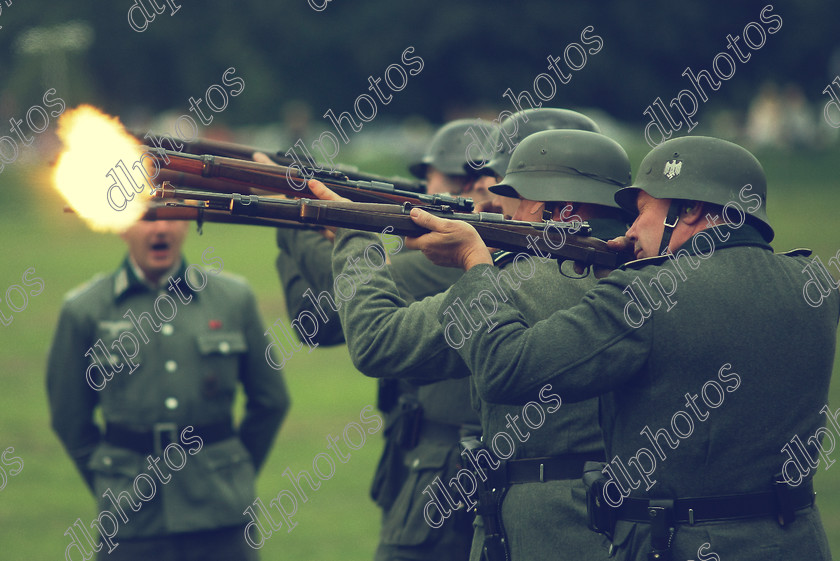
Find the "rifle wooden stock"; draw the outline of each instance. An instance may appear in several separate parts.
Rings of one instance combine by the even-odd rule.
[[[307,178],[317,178],[337,194],[358,202],[389,203],[402,203],[407,202],[417,205],[446,205],[465,212],[472,210],[473,204],[471,199],[446,195],[429,195],[396,189],[392,184],[371,181],[353,180],[340,173],[307,170],[311,175],[305,175],[298,166],[280,166],[205,154],[197,155],[143,147],[158,162],[163,181],[174,181],[184,185],[227,193],[250,193],[253,188],[294,197],[314,197],[306,185]]]
[[[169,137],[163,136],[158,139],[158,147],[162,148],[163,141],[173,148],[179,146],[179,152],[197,155],[211,155],[243,160],[251,161],[255,152],[265,153],[272,161],[281,166],[290,166],[303,165],[303,161],[299,162],[293,157],[287,156],[281,151],[273,151],[225,141],[205,139],[197,139],[192,141],[176,140]],[[416,193],[421,193],[425,191],[425,182],[396,176],[388,177],[361,171],[357,167],[341,164],[334,164],[334,171],[352,180],[371,181],[392,184],[395,188]],[[148,138],[144,133],[138,130],[133,130],[129,133],[141,142],[145,142]],[[307,158],[307,163],[315,163]]]
[[[442,218],[466,221],[472,224],[488,246],[507,250],[524,252],[540,256],[547,255],[559,261],[572,260],[582,264],[614,269],[633,258],[627,253],[620,254],[608,248],[606,242],[588,235],[591,230],[585,222],[563,223],[553,221],[536,223],[507,220],[500,214],[486,213],[475,214],[455,212],[447,206],[431,205],[343,202],[302,199],[290,200],[239,194],[219,193],[178,188],[166,183],[155,191],[155,197],[163,199],[183,199],[201,201],[207,208],[229,212],[236,215],[297,221],[304,223],[348,228],[380,233],[389,226],[392,234],[407,236],[418,236],[428,232],[413,221],[409,215],[411,208],[419,207]]]

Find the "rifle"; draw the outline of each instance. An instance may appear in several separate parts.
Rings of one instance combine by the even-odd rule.
[[[513,251],[524,252],[540,256],[548,255],[560,262],[570,260],[583,264],[613,269],[634,258],[626,253],[618,253],[608,248],[605,241],[590,236],[591,229],[586,222],[530,222],[507,220],[502,215],[493,213],[461,213],[445,205],[432,205],[344,202],[303,199],[291,200],[236,193],[221,193],[179,188],[166,182],[154,192],[154,197],[161,199],[177,199],[198,201],[206,208],[248,217],[290,220],[303,223],[342,227],[379,233],[390,227],[389,233],[406,236],[418,236],[428,232],[413,221],[409,215],[411,208],[420,208],[442,218],[466,221],[472,224],[488,246]],[[179,207],[185,203],[169,201],[168,205]]]
[[[305,182],[312,178],[319,179],[330,189],[342,196],[358,202],[391,203],[402,203],[407,202],[417,205],[444,205],[467,212],[473,209],[472,199],[452,196],[447,194],[429,195],[396,189],[393,184],[371,181],[350,179],[342,173],[303,169],[298,166],[280,166],[206,154],[200,155],[189,154],[156,148],[140,147],[155,159],[159,168],[157,177],[163,181],[186,186],[228,193],[237,192],[251,194],[254,187],[267,191],[298,197],[313,197]]]
[[[182,140],[176,140],[168,136],[161,136],[156,140],[150,132],[145,134],[138,130],[132,130],[128,132],[142,143],[149,139],[156,144],[156,149],[163,149],[164,141],[173,149],[178,145],[179,152],[197,155],[205,154],[249,161],[253,161],[252,157],[255,152],[265,153],[275,163],[281,166],[292,167],[303,164],[294,157],[285,155],[282,150],[275,152],[232,142],[204,139],[198,139],[190,141]],[[414,180],[397,176],[382,176],[361,171],[358,167],[342,164],[333,164],[333,170],[351,180],[380,182],[393,185],[397,189],[418,193],[424,193],[426,189],[425,181]],[[311,170],[324,169],[311,158],[308,153],[304,153]]]

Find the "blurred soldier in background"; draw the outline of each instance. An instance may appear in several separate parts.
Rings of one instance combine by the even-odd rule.
[[[255,475],[264,463],[290,403],[282,375],[269,367],[264,356],[266,343],[253,292],[242,278],[222,272],[223,262],[209,247],[202,256],[203,266],[187,265],[181,253],[188,222],[139,221],[122,234],[129,251],[120,267],[111,275],[100,275],[66,296],[49,355],[46,381],[53,428],[98,501],[98,511],[109,511],[120,526],[111,552],[100,543],[98,558],[113,560],[250,560],[258,557],[243,539],[243,510],[253,502]],[[232,410],[239,384],[247,396],[244,419],[234,428]],[[104,421],[104,430],[93,421],[97,407]]]
[[[410,165],[409,170],[414,176],[427,182],[427,193],[432,194],[448,193],[473,198],[476,212],[497,211],[490,204],[493,197],[487,189],[494,183],[487,180],[485,175],[469,166],[470,146],[473,140],[488,138],[493,134],[491,124],[480,119],[459,119],[450,122],[439,129],[430,142],[421,160]],[[488,149],[483,144],[477,154],[481,158]]]

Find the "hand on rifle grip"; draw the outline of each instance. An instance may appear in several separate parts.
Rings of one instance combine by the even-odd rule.
[[[410,214],[413,221],[424,228],[432,230],[428,233],[417,237],[406,237],[406,247],[421,250],[426,257],[439,266],[458,267],[467,270],[478,264],[485,263],[492,265],[493,261],[488,249],[474,227],[466,222],[454,220],[447,220],[433,215],[420,209],[414,208]]]

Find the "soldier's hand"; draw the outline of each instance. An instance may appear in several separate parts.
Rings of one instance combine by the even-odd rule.
[[[252,156],[253,160],[258,163],[274,165],[278,165],[274,161],[270,159],[267,155],[261,152],[254,152]]]
[[[619,253],[625,253],[632,259],[634,243],[624,236],[621,236],[607,241],[608,248]],[[594,267],[593,271],[596,278],[605,278],[612,270],[612,269],[601,267]],[[575,272],[582,275],[585,271],[585,267],[575,261],[574,268]]]
[[[607,241],[607,244],[610,249],[621,253],[624,252],[632,252],[634,244],[630,239],[625,236],[621,236]]]
[[[327,187],[321,182],[318,180],[310,179],[307,184],[310,190],[314,196],[321,200],[332,201],[351,202],[350,199],[345,198],[338,195]]]
[[[420,209],[414,208],[410,214],[413,221],[424,228],[429,229],[429,233],[416,237],[406,237],[406,246],[411,249],[420,249],[425,256],[437,265],[452,267],[458,267],[468,270],[474,266],[483,263],[492,264],[492,259],[489,251],[473,226],[465,222],[445,219],[433,215]]]

